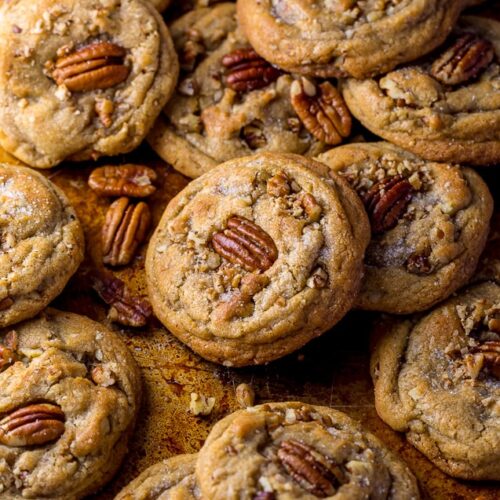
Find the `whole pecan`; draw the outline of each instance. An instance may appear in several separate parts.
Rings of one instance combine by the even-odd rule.
[[[309,80],[303,78],[300,80],[296,80],[292,83],[290,91],[292,106],[307,130],[315,137],[319,140],[330,145],[335,145],[341,143],[343,138],[350,135],[352,124],[352,119],[349,111],[342,97],[335,87],[328,82],[324,82],[317,87]]]
[[[472,353],[482,354],[483,356],[484,365],[489,367],[490,371],[495,377],[500,379],[500,341],[486,341],[471,350]]]
[[[226,76],[226,84],[232,89],[238,92],[247,92],[265,87],[276,80],[281,74],[280,70],[269,63],[261,57],[251,48],[244,48],[242,49],[237,49],[222,58],[222,64],[227,69]]]
[[[244,217],[238,216],[232,216],[227,223],[227,228],[223,231],[215,233],[212,237],[212,244],[216,252],[233,264],[238,264],[246,270],[251,272],[259,270],[264,271],[271,267],[278,256],[278,250],[272,238],[260,227]]]
[[[65,85],[68,90],[76,92],[110,88],[126,80],[131,69],[123,63],[127,52],[123,47],[107,41],[98,41],[83,46],[68,54],[58,58],[55,62],[51,75],[58,85]]]
[[[157,180],[157,175],[155,171],[147,166],[134,164],[127,164],[118,166],[105,166],[97,168],[90,174],[88,181],[89,187],[101,195],[116,197],[127,196],[129,197],[140,198],[149,196],[155,192],[156,188],[153,183]]]
[[[152,310],[151,306],[147,300],[133,295],[122,280],[108,273],[101,273],[98,275],[93,276],[93,287],[105,303],[111,306],[108,316],[111,320],[126,326],[140,327],[145,325],[152,314]]]
[[[321,498],[334,495],[337,489],[344,481],[344,474],[340,467],[332,462],[312,448],[295,440],[286,440],[281,443],[277,453],[279,459],[284,468],[297,483],[308,492]]]
[[[0,343],[0,372],[2,371],[12,364],[17,360],[16,349],[17,351],[17,336],[16,332],[12,330],[7,333],[4,338],[3,343]]]
[[[456,85],[467,81],[477,76],[490,64],[494,57],[495,53],[494,48],[491,42],[473,33],[466,33],[461,36],[436,59],[433,63],[430,70],[430,74],[439,81],[448,85]]]
[[[128,197],[122,197],[111,204],[107,212],[105,222],[102,231],[103,257],[103,262],[112,266],[126,265],[131,261],[138,247],[144,240],[147,234],[151,220],[151,215],[148,206],[143,201],[133,205]]]
[[[409,181],[399,174],[395,176],[386,178],[373,185],[362,198],[370,219],[372,231],[375,234],[384,232],[396,226],[398,221],[405,211],[410,201],[414,191],[412,186]]]
[[[19,409],[12,412],[0,420],[0,444],[15,447],[21,447],[46,444],[59,438],[64,432],[65,424],[64,426],[65,417],[63,412],[60,407],[52,404],[44,403],[46,404],[32,404]]]

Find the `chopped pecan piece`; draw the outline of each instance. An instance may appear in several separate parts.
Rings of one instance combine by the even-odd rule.
[[[476,77],[490,64],[494,57],[495,53],[494,48],[491,42],[473,33],[465,33],[457,39],[453,45],[445,50],[433,63],[430,70],[430,74],[439,81],[448,85],[455,85],[463,83]]]
[[[143,201],[133,205],[127,197],[122,197],[111,204],[107,212],[104,226],[102,231],[103,259],[104,263],[113,266],[127,265],[132,259],[138,247],[144,240],[147,234],[151,220],[151,215],[148,206]]]
[[[245,408],[253,406],[255,401],[255,392],[251,385],[244,383],[237,385],[235,393],[236,399],[241,408]]]
[[[105,166],[97,168],[90,174],[88,181],[89,187],[99,194],[104,196],[119,197],[126,196],[136,198],[148,197],[157,190],[153,183],[157,180],[157,175],[155,171],[147,166],[134,164],[126,164],[118,166]]]
[[[51,73],[52,77],[58,85],[64,85],[69,90],[75,92],[81,92],[100,89],[106,89],[118,85],[127,79],[130,69],[123,63],[127,52],[124,48],[108,41],[97,41],[81,47],[72,52],[57,59]]]
[[[267,192],[270,196],[277,197],[282,197],[286,196],[290,193],[291,189],[287,175],[283,172],[279,172],[268,180],[266,188]]]
[[[14,300],[10,297],[7,297],[0,301],[0,311],[3,311],[9,308],[14,304]]]
[[[278,251],[272,238],[261,228],[246,218],[238,216],[233,216],[228,220],[227,225],[228,228],[223,231],[215,233],[212,237],[212,244],[216,252],[231,263],[240,265],[246,270],[251,272],[259,270],[264,271],[272,266],[278,256]]]
[[[422,275],[426,275],[430,274],[433,270],[432,266],[427,255],[421,254],[413,254],[406,260],[406,267],[408,271],[413,274]]]
[[[105,303],[111,306],[108,316],[111,320],[126,326],[140,327],[145,325],[152,314],[152,308],[148,301],[133,295],[122,280],[108,273],[93,276],[93,287]]]
[[[7,333],[4,338],[3,343],[0,343],[0,372],[2,371],[12,364],[17,360],[16,349],[17,351],[17,336],[16,332],[12,330]]]
[[[199,30],[192,28],[186,32],[186,41],[180,52],[179,57],[182,70],[187,71],[192,71],[200,59],[206,52],[206,48],[205,48],[202,34]]]
[[[243,49],[237,49],[222,58],[222,64],[227,69],[226,78],[226,82],[229,87],[237,92],[247,92],[265,87],[276,80],[281,74],[280,70],[269,63],[261,57],[251,48],[245,48]]]
[[[308,220],[312,222],[315,222],[319,220],[322,212],[322,206],[318,203],[313,195],[309,193],[304,193],[301,197],[301,203],[303,207]]]
[[[348,137],[351,131],[352,123],[352,119],[349,111],[342,97],[335,87],[328,82],[324,82],[317,88],[313,83],[303,77],[300,81],[296,80],[292,83],[290,92],[292,106],[307,130],[320,141],[331,145],[335,145],[341,143],[343,138]]]
[[[472,349],[471,352],[475,354],[479,354],[483,356],[484,365],[488,367],[490,371],[495,377],[500,379],[500,341],[487,341]]]
[[[251,123],[242,128],[241,132],[241,136],[251,150],[255,150],[266,146],[267,140],[261,127],[258,123]]]
[[[19,409],[12,412],[0,420],[0,444],[15,447],[21,447],[46,444],[59,438],[64,432],[65,425],[64,424],[65,417],[63,412],[58,406],[51,404],[33,404]]]
[[[375,234],[384,232],[396,226],[399,220],[404,213],[411,199],[414,190],[409,181],[400,175],[386,178],[372,186],[362,198],[371,221],[372,232]]]
[[[286,440],[281,443],[277,453],[278,457],[288,474],[303,488],[308,492],[321,498],[334,495],[338,487],[345,481],[343,472],[340,467],[332,462],[312,448],[295,440]]]
[[[109,128],[112,124],[112,116],[114,109],[114,103],[109,99],[96,99],[95,108],[96,113],[98,116],[101,122],[105,128]]]

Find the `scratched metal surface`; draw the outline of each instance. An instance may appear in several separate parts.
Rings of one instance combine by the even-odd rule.
[[[179,453],[196,452],[202,445],[212,425],[219,419],[238,408],[233,390],[241,382],[251,383],[257,393],[257,402],[297,400],[329,406],[345,412],[361,422],[390,448],[406,461],[419,480],[424,495],[431,499],[484,500],[499,498],[500,490],[494,483],[474,483],[454,480],[438,470],[422,455],[406,442],[403,436],[393,431],[377,417],[374,407],[372,385],[368,372],[370,323],[376,316],[356,312],[350,314],[332,330],[294,354],[266,366],[241,369],[224,368],[202,360],[179,342],[154,319],[144,329],[124,329],[111,325],[122,337],[132,351],[142,371],[143,385],[143,404],[130,445],[130,450],[114,480],[93,498],[108,500],[140,472],[157,461]],[[102,267],[100,249],[100,232],[109,199],[97,197],[87,186],[88,174],[98,164],[117,164],[136,161],[151,165],[159,173],[158,191],[148,200],[156,225],[168,201],[187,184],[188,180],[153,155],[146,145],[132,154],[93,164],[72,164],[44,173],[66,192],[75,208],[85,229],[87,252],[86,260],[54,305],[62,309],[82,314],[106,323],[106,307],[92,291],[89,274]],[[144,246],[131,265],[114,272],[137,294],[145,296]],[[191,392],[214,396],[217,400],[214,412],[208,417],[194,417],[188,411]],[[493,190],[497,192],[498,176],[491,169],[482,171]],[[487,14],[500,18],[500,2],[486,2]],[[10,161],[9,156],[0,151],[0,161]]]

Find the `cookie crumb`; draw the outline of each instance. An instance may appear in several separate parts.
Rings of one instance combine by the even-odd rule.
[[[241,408],[246,408],[254,405],[255,399],[255,392],[253,388],[249,384],[243,383],[236,386],[236,399]]]
[[[216,401],[214,397],[209,397],[195,393],[191,393],[191,397],[189,409],[192,414],[196,416],[200,415],[204,416],[208,416],[213,410]]]

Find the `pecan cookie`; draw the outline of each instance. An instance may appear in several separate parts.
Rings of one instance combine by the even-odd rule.
[[[464,0],[371,0],[360,2],[353,0],[238,0],[238,15],[242,28],[255,50],[267,60],[287,70],[313,76],[328,77],[352,76],[356,78],[362,78],[389,71],[401,63],[413,60],[430,51],[444,41],[465,5]]]
[[[161,17],[150,3],[137,0],[44,0],[33,3],[29,0],[19,0],[15,2],[2,2],[0,30],[0,146],[29,165],[41,168],[51,167],[66,159],[81,160],[131,151],[141,142],[174,89],[178,72],[178,62],[169,33]]]
[[[425,161],[391,144],[382,142],[345,145],[317,157],[334,172],[345,177],[363,200],[371,221],[372,239],[365,256],[365,279],[357,305],[363,309],[403,314],[424,310],[444,299],[468,281],[474,271],[486,241],[493,204],[491,195],[482,178],[471,169]]]
[[[195,478],[194,472],[197,455],[194,454],[190,455],[180,455],[169,458],[150,467],[144,471],[135,479],[124,488],[115,498],[115,500],[154,500],[158,499],[165,500],[173,499],[180,500],[191,500],[200,499],[201,497]]]
[[[371,361],[371,371],[375,386],[375,401],[378,415],[395,430],[406,433],[407,439],[443,471],[455,477],[476,480],[500,480],[500,287],[493,283],[484,283],[467,290],[441,305],[425,316],[404,320],[388,320],[378,328],[375,336],[374,349]]]
[[[409,469],[374,436],[366,431],[356,422],[343,413],[326,407],[309,405],[298,402],[266,404],[235,412],[217,423],[210,433],[199,455],[196,472],[202,494],[205,498],[226,500],[342,498],[398,499],[407,500],[420,498],[416,481]]]
[[[349,310],[356,298],[362,275],[364,251],[370,238],[368,222],[360,200],[345,180],[335,175],[324,181],[312,168],[327,174],[327,167],[297,155],[262,153],[227,162],[192,182],[170,202],[148,246],[146,265],[149,294],[155,314],[172,333],[204,358],[230,366],[260,364],[284,356],[330,328]]]
[[[48,309],[38,317],[16,325],[15,330],[4,329],[0,335],[0,497],[12,499],[30,498],[77,499],[96,490],[110,479],[119,466],[126,451],[128,438],[132,430],[139,404],[140,384],[138,369],[132,356],[118,336],[100,324],[78,315]]]
[[[379,79],[356,80],[351,78],[342,83],[343,94],[353,114],[369,129],[376,134],[429,160],[487,165],[500,162],[500,22],[476,17],[463,17],[445,45],[420,63],[399,68]]]
[[[187,176],[196,177],[224,161],[264,151],[294,153],[312,156],[324,150],[326,144],[339,144],[351,131],[351,115],[336,88],[329,82],[317,83],[307,80],[297,80],[268,63],[253,50],[235,22],[236,6],[230,3],[223,3],[213,7],[192,11],[173,23],[171,29],[183,71],[175,96],[164,109],[164,117],[158,120],[148,139],[150,144],[161,157]]]
[[[83,231],[74,211],[65,196],[54,184],[37,172],[25,167],[0,164],[0,212],[1,242],[0,265],[0,328],[34,316],[44,308],[60,293],[83,259],[84,251]]]

